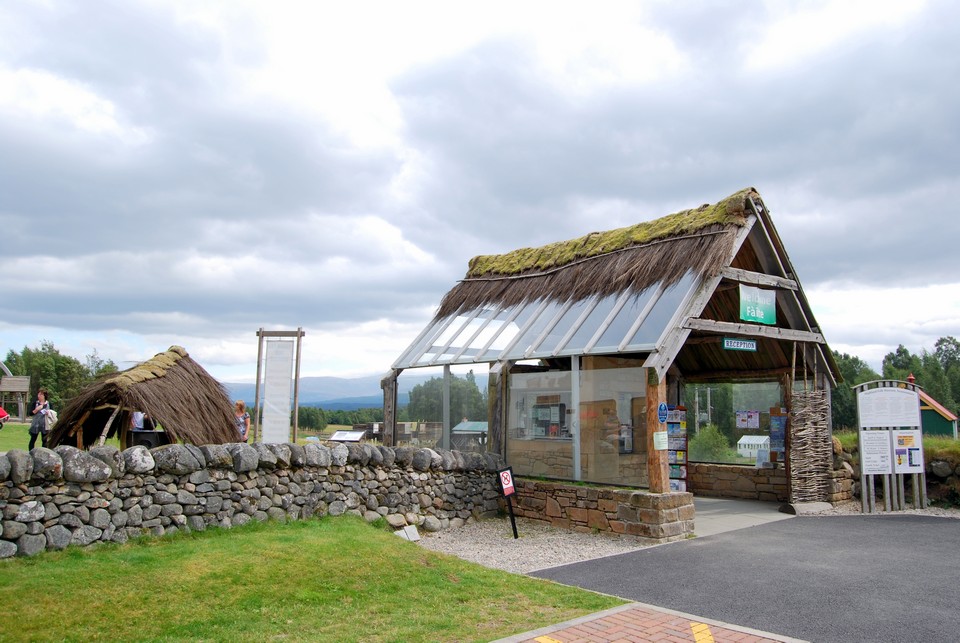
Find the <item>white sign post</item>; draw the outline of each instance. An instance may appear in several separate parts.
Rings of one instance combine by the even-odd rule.
[[[927,507],[927,502],[922,441],[919,395],[915,384],[891,380],[882,380],[856,385],[858,414],[861,476],[861,498],[863,513],[875,511],[876,502],[873,475],[882,476],[885,511],[905,509],[905,475],[911,475],[914,507]]]

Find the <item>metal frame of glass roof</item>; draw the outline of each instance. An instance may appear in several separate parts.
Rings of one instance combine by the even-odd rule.
[[[433,320],[393,365],[394,369],[460,364],[486,363],[506,360],[539,359],[576,355],[647,352],[653,351],[681,305],[686,302],[699,281],[689,274],[669,289],[659,284],[639,293],[628,291],[604,297],[596,296],[579,301],[557,302],[546,297],[505,308],[497,306],[483,307]]]

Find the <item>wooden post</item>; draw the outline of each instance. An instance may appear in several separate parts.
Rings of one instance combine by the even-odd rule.
[[[666,402],[666,381],[659,379],[656,368],[647,368],[646,405],[647,463],[650,493],[665,493],[669,491],[669,475],[668,454],[667,450],[655,450],[654,445],[654,433],[660,431],[666,431],[666,423],[661,423],[658,416],[659,405]]]
[[[399,373],[399,370],[392,370],[381,381],[381,387],[384,397],[384,407],[383,444],[389,447],[395,446],[396,442],[397,381]]]

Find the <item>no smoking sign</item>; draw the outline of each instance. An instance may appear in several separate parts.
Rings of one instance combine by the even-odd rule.
[[[498,471],[502,492],[505,497],[509,497],[516,492],[512,476],[512,469],[510,468],[504,470]]]

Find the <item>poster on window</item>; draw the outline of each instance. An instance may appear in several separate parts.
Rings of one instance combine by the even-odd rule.
[[[760,412],[757,410],[744,410],[736,412],[736,425],[738,429],[759,429],[760,425]]]

